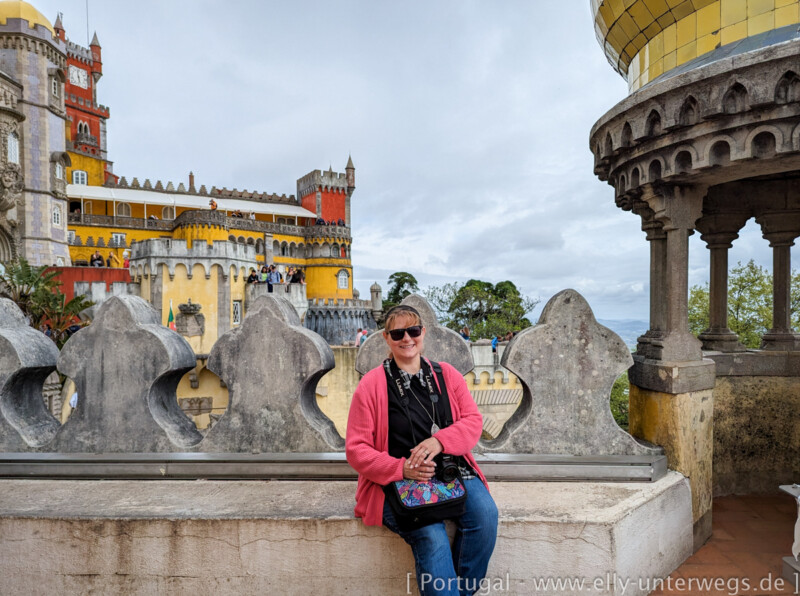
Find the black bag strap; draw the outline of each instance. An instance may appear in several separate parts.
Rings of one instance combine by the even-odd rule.
[[[432,361],[424,359],[429,363],[435,374],[439,387],[440,396],[443,401],[443,406],[445,417],[445,421],[444,428],[453,424],[453,417],[446,383],[445,382],[441,365],[439,362]]]

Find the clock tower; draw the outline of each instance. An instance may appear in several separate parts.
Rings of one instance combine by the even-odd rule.
[[[112,162],[108,161],[107,148],[106,122],[109,116],[109,109],[97,102],[97,85],[102,75],[102,51],[96,32],[88,48],[67,40],[62,22],[62,16],[59,15],[54,26],[57,36],[66,43],[67,61],[65,91],[65,104],[67,116],[66,145],[72,164],[67,171],[67,183],[74,184],[103,185],[109,178],[116,181],[112,168]]]

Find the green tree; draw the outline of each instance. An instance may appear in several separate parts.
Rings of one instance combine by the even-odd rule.
[[[84,326],[78,317],[79,313],[94,304],[82,296],[76,296],[68,301],[59,288],[61,284],[57,278],[61,271],[51,269],[47,266],[32,266],[23,257],[18,260],[5,263],[5,270],[0,276],[0,295],[14,301],[20,308],[33,328],[40,329],[45,323],[51,327],[50,336],[60,349],[70,336],[69,330],[73,325]]]
[[[418,293],[419,289],[417,280],[412,274],[405,272],[395,272],[389,276],[388,280],[390,287],[387,295],[387,299],[383,301],[384,312],[390,308],[400,303],[404,298],[413,293]]]
[[[629,394],[630,386],[627,372],[626,372],[616,379],[611,391],[610,402],[610,406],[612,414],[615,420],[620,427],[627,431],[629,427]]]
[[[738,335],[742,344],[749,348],[756,348],[760,346],[761,336],[772,327],[772,274],[751,260],[744,265],[740,262],[730,271],[728,279],[728,327]],[[708,284],[691,287],[689,298],[689,321],[690,329],[696,336],[709,327],[709,293]],[[793,298],[791,303],[793,324],[797,325],[800,314],[800,274],[793,271],[791,282],[791,293]]]
[[[538,304],[539,300],[522,295],[511,281],[502,281],[495,285],[484,281],[472,279],[463,284],[453,283],[431,287],[424,293],[436,312],[441,322],[452,329],[459,330],[465,326],[469,327],[472,339],[489,338],[529,327],[532,323],[524,316]]]

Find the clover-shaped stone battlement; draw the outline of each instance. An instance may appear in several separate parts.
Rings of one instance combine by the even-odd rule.
[[[268,453],[273,452],[324,452],[343,449],[345,443],[337,433],[333,424],[317,406],[315,389],[319,379],[335,365],[333,352],[321,336],[301,326],[297,312],[287,299],[268,294],[255,300],[241,325],[223,335],[214,346],[209,357],[208,368],[227,384],[229,391],[229,410],[209,432],[200,448],[209,452],[224,451]]]
[[[567,455],[651,455],[661,452],[657,449],[641,444],[616,424],[610,410],[610,393],[615,379],[632,365],[632,355],[624,342],[612,331],[597,322],[587,302],[577,291],[567,289],[557,294],[547,303],[537,325],[520,332],[507,346],[500,363],[518,376],[525,386],[521,405],[508,421],[495,441],[481,442],[485,451],[498,452]]]

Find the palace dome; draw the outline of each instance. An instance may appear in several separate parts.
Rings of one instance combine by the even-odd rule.
[[[797,25],[800,21],[800,0],[591,0],[596,35],[610,63],[628,82],[631,92],[662,76],[669,76],[718,59],[787,41],[798,36]]]
[[[7,25],[7,19],[14,18],[27,20],[31,29],[35,28],[35,25],[39,24],[46,28],[55,36],[55,32],[53,26],[48,19],[28,2],[13,0],[0,1],[0,25]]]

